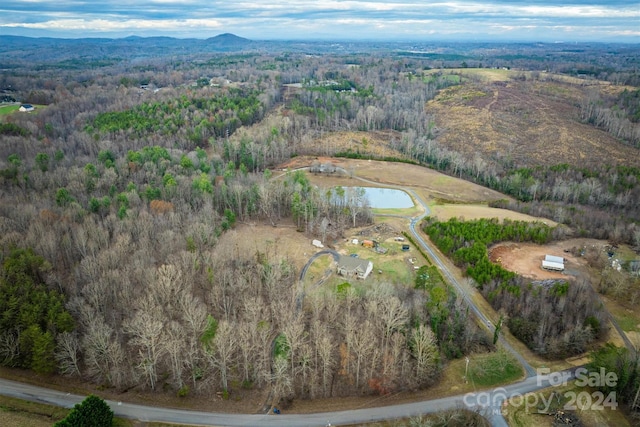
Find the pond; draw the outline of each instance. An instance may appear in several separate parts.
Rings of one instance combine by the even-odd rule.
[[[374,208],[386,209],[393,208],[409,208],[414,207],[413,201],[407,193],[401,190],[385,188],[367,187],[363,187],[365,191],[365,194],[369,201],[371,207]]]
[[[413,201],[407,193],[401,190],[387,188],[367,187],[356,187],[357,190],[363,190],[371,208],[385,209],[398,208],[409,208],[414,207]]]

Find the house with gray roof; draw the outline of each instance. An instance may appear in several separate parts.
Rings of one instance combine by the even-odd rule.
[[[371,261],[355,257],[345,256],[341,255],[337,264],[337,273],[346,277],[354,277],[361,279],[366,279],[373,269],[373,264]]]

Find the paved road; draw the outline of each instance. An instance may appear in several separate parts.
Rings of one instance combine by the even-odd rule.
[[[495,426],[507,426],[500,410],[504,399],[548,387],[548,381],[535,376],[535,371],[517,351],[501,338],[501,342],[522,364],[527,374],[525,380],[505,387],[478,393],[453,396],[433,400],[397,405],[326,413],[304,414],[238,414],[212,413],[138,405],[120,402],[108,401],[117,416],[145,421],[153,421],[210,426],[318,426],[352,424],[394,419],[436,412],[447,409],[465,407],[478,409]],[[373,181],[357,178],[374,185],[405,190],[424,208],[424,214],[410,218],[410,230],[415,239],[428,254],[480,321],[492,331],[493,326],[488,319],[475,305],[468,292],[457,280],[438,256],[424,240],[416,229],[416,225],[430,212],[426,204],[413,190],[399,186],[383,184]],[[0,394],[17,398],[70,408],[85,397],[6,380],[0,379]],[[330,253],[335,257],[335,251],[322,251],[314,256]],[[562,372],[568,378],[572,377],[574,370]],[[305,275],[307,264],[301,273],[301,278]]]
[[[491,420],[492,425],[506,425],[500,413],[502,402],[509,397],[522,395],[549,386],[549,380],[542,378],[529,377],[523,381],[485,392],[471,393],[420,402],[354,410],[308,414],[238,414],[214,413],[138,405],[113,401],[107,401],[117,416],[149,422],[153,421],[160,422],[210,426],[262,426],[266,427],[291,426],[325,426],[329,423],[336,425],[352,424],[395,419],[436,412],[447,409],[466,407],[477,410]],[[0,394],[26,400],[69,408],[83,400],[84,396],[76,395],[2,379],[0,379]],[[562,371],[566,378],[571,378],[574,371]]]
[[[422,219],[429,215],[430,211],[426,203],[419,197],[415,191],[404,187],[380,183],[357,177],[361,181],[378,186],[382,186],[399,189],[408,193],[421,205],[424,210],[424,214],[413,217],[407,217],[410,222],[409,229],[415,241],[420,244],[423,250],[426,251],[430,258],[462,298],[481,324],[487,328],[491,334],[495,331],[495,327],[479,308],[475,305],[467,289],[458,281],[438,255],[427,243],[417,229]],[[507,427],[507,424],[499,409],[502,401],[508,397],[497,394],[494,399],[497,406],[485,413],[485,417],[489,420],[492,426],[497,427]],[[502,345],[508,351],[517,359],[524,369],[526,376],[526,381],[536,377],[536,371],[526,360],[521,354],[517,351],[500,335],[499,340]]]
[[[411,221],[409,227],[415,241],[421,245],[430,258],[456,290],[477,318],[479,322],[489,329],[490,333],[494,333],[495,327],[490,321],[474,303],[467,289],[458,281],[438,255],[427,243],[417,229],[421,220],[430,214],[427,204],[411,189],[400,186],[384,184],[358,177],[355,177],[362,181],[373,185],[399,189],[408,193],[421,205],[424,210],[424,214],[413,217],[405,217]],[[521,354],[514,349],[501,335],[500,337],[500,343],[517,359],[524,369],[527,377],[532,377],[536,375],[536,371],[524,358]]]

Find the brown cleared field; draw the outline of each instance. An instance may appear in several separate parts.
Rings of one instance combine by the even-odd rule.
[[[311,245],[312,239],[303,233],[297,231],[290,219],[283,221],[275,227],[266,224],[250,223],[241,223],[234,229],[222,235],[216,250],[245,255],[249,254],[254,255],[261,252],[280,258],[286,258],[292,261],[297,268],[301,269],[312,255],[321,250]]]
[[[511,242],[498,244],[489,249],[489,255],[492,262],[499,264],[506,269],[517,273],[525,277],[538,280],[559,278],[566,279],[577,274],[588,274],[588,264],[586,260],[564,251],[576,247],[581,247],[593,245],[600,247],[604,246],[608,242],[594,239],[571,239],[543,245],[538,245],[531,243],[515,243]],[[548,271],[541,268],[541,262],[546,254],[558,256],[565,258],[565,272],[558,272]]]
[[[613,91],[610,85],[598,82],[586,82],[579,79],[541,74],[533,80],[530,73],[514,71],[481,69],[459,71],[463,76],[474,77],[463,84],[445,89],[427,103],[426,112],[434,115],[438,136],[435,141],[472,159],[476,152],[486,158],[500,158],[520,166],[549,165],[565,163],[581,167],[591,167],[603,164],[640,166],[639,150],[623,144],[605,132],[580,122],[579,104],[587,98],[589,90]]]
[[[485,218],[496,218],[501,221],[505,219],[524,221],[538,221],[543,222],[553,228],[557,223],[546,218],[536,217],[504,209],[493,208],[486,205],[476,204],[467,205],[449,204],[443,205],[433,205],[429,207],[432,216],[436,217],[440,221],[446,221],[452,218],[460,218],[464,220],[473,220]]]
[[[427,203],[438,201],[460,203],[480,203],[509,198],[503,194],[464,180],[452,177],[422,166],[403,163],[324,157],[318,157],[300,156],[279,167],[292,169],[309,166],[315,161],[329,162],[348,171],[352,171],[354,177],[368,179],[372,183],[363,183],[353,178],[336,174],[332,175],[308,174],[313,184],[326,187],[339,185],[346,186],[375,186],[376,183],[393,185],[411,188],[417,192]]]

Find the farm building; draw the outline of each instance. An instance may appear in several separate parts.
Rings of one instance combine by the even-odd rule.
[[[564,264],[564,259],[565,258],[561,257],[550,255],[546,254],[548,255],[545,255],[545,261],[553,262],[557,263]]]
[[[367,260],[359,258],[347,256],[340,256],[338,263],[337,269],[337,273],[343,276],[350,277],[354,276],[361,279],[366,279],[371,272],[373,268],[373,263]]]
[[[31,112],[35,110],[35,109],[36,108],[29,104],[24,104],[20,106],[19,111],[24,112]]]
[[[556,256],[550,255],[545,255],[545,259],[542,262],[542,268],[547,270],[558,271],[564,271],[564,258]]]
[[[361,244],[362,244],[362,246],[369,248],[373,248],[375,246],[375,242],[371,240],[363,240]]]

